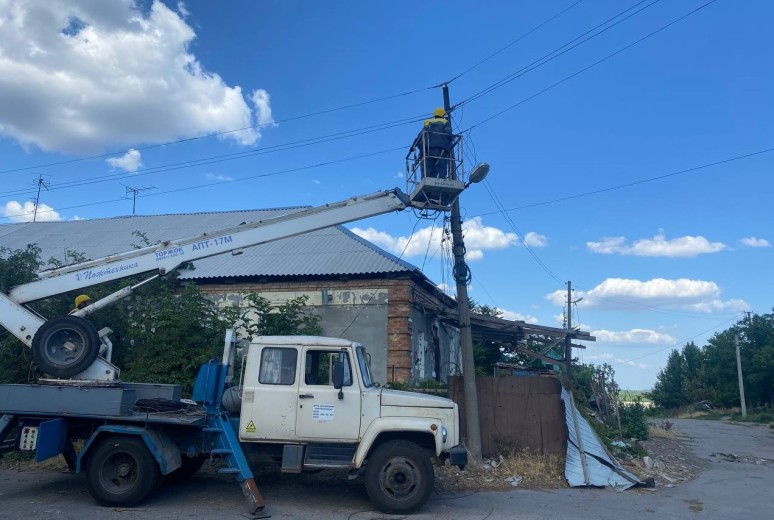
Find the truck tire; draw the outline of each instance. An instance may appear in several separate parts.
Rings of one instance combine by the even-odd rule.
[[[432,491],[434,483],[434,471],[429,457],[425,450],[412,442],[400,440],[393,440],[380,445],[369,457],[365,471],[365,484],[368,495],[373,504],[382,512],[393,514],[404,514],[414,512],[426,503]]]
[[[88,460],[86,471],[87,486],[91,495],[101,506],[112,506],[131,507],[147,497],[154,489],[160,478],[158,465],[145,444],[139,437],[125,436],[110,436],[102,441],[95,449]]]
[[[47,374],[60,378],[69,378],[87,369],[94,361],[98,354],[101,340],[98,333],[91,323],[82,318],[74,316],[62,316],[50,320],[44,323],[34,335],[31,346],[34,361],[41,370]]]

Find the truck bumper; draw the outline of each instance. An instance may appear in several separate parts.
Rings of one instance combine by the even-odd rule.
[[[449,451],[449,461],[451,465],[457,465],[460,469],[464,469],[467,464],[468,460],[468,453],[466,448],[461,445],[452,447]]]

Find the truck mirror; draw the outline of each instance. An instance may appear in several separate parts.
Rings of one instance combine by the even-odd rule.
[[[333,385],[335,389],[340,389],[343,387],[344,377],[344,363],[338,359],[333,362]]]
[[[347,361],[347,357],[345,352],[339,352],[337,357],[333,364],[333,382],[334,388],[339,390],[338,395],[338,400],[343,400],[344,396],[342,388],[344,384],[345,370],[345,364]]]

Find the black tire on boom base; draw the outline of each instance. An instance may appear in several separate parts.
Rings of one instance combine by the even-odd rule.
[[[99,353],[100,341],[99,334],[91,323],[82,318],[74,316],[62,316],[47,321],[40,327],[34,336],[31,345],[33,358],[38,367],[45,373],[58,378],[69,378],[76,375],[85,370],[93,363]]]
[[[414,512],[426,503],[433,489],[434,471],[427,452],[412,442],[401,440],[393,440],[380,445],[369,458],[365,469],[365,483],[367,492],[372,503],[382,512],[394,514],[403,514]]]
[[[155,488],[160,478],[159,466],[140,437],[113,435],[101,441],[89,458],[86,470],[87,487],[91,495],[100,505],[109,506],[131,507],[147,497]]]
[[[181,466],[165,476],[164,479],[166,483],[173,484],[184,482],[196,473],[208,459],[208,456],[199,454],[193,457],[189,457],[184,455],[181,458]]]

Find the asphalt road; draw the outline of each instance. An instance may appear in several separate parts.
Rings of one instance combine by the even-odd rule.
[[[740,425],[712,421],[676,420],[674,428],[686,437],[686,441],[696,455],[710,463],[697,480],[672,487],[652,490],[634,489],[622,492],[594,489],[527,490],[517,488],[509,492],[480,492],[457,496],[433,496],[427,506],[412,519],[478,519],[563,520],[569,518],[581,520],[685,519],[752,520],[772,518],[774,479],[774,430],[762,426]],[[236,483],[197,475],[185,484],[162,488],[142,505],[132,509],[110,509],[96,506],[86,491],[83,476],[47,471],[17,471],[1,470],[0,475],[0,519],[46,519],[81,520],[93,518],[132,520],[203,519],[244,520],[245,503]],[[268,504],[265,512],[275,518],[367,520],[402,517],[385,515],[373,510],[361,485],[339,477],[299,476],[286,475],[259,479],[259,486]]]

